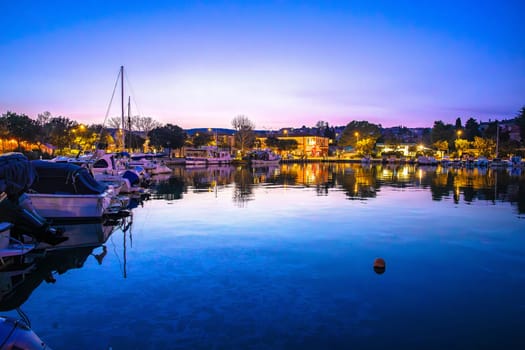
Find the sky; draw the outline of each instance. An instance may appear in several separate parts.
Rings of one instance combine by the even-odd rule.
[[[248,117],[258,129],[311,126],[322,120],[332,126],[343,126],[354,120],[365,120],[384,126],[431,127],[436,119],[453,124],[458,116],[464,124],[470,116],[480,121],[513,118],[525,104],[525,1],[384,1],[380,0],[346,1],[132,1],[52,1],[0,0],[0,114],[10,111],[34,117],[45,111],[87,124],[103,124],[106,117],[120,116],[120,91],[109,104],[121,65],[125,71],[125,96],[131,99],[131,114],[150,117],[163,124],[170,123],[186,129],[199,127],[230,128],[232,119],[240,114]]]

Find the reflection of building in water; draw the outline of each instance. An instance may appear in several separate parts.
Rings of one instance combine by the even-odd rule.
[[[323,184],[328,182],[329,174],[329,166],[325,163],[313,163],[299,164],[294,163],[290,164],[283,164],[281,168],[281,173],[294,174],[295,178],[295,184],[299,184],[308,186],[311,185],[316,185]]]
[[[278,164],[276,165],[252,165],[251,167],[253,178],[253,184],[258,184],[272,182],[274,178],[278,176],[281,172],[281,168]]]
[[[343,189],[347,196],[353,199],[374,198],[381,187],[414,187],[429,188],[433,199],[438,200],[450,198],[457,202],[462,199],[467,202],[475,200],[503,200],[517,203],[520,212],[525,212],[525,186],[523,172],[512,172],[513,169],[499,170],[488,168],[458,168],[435,166],[422,166],[410,164],[368,164],[316,162],[304,164],[287,163],[272,167],[226,167],[177,170],[181,173],[173,178],[183,178],[186,183],[206,193],[217,187],[234,183],[234,201],[240,205],[254,199],[253,188],[266,183],[287,186],[313,186],[320,195],[327,195],[330,189]],[[181,183],[180,193],[185,185]],[[176,169],[173,173],[178,174]]]
[[[402,187],[411,185],[415,185],[417,181],[421,182],[423,173],[426,171],[421,167],[417,168],[413,165],[385,164],[380,165],[375,165],[378,180],[385,184],[388,184],[395,187]]]
[[[190,186],[197,190],[203,190],[207,192],[212,191],[218,186],[225,186],[233,181],[233,173],[235,169],[233,166],[229,165],[219,166],[221,165],[214,165],[201,168],[186,168],[184,174],[184,181]]]

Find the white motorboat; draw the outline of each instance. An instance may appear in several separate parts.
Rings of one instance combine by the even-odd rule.
[[[47,251],[85,247],[95,247],[105,243],[118,226],[116,225],[128,219],[124,218],[116,220],[105,220],[101,222],[95,222],[91,221],[70,223],[56,224],[55,227],[63,232],[63,236],[69,238],[62,243],[57,245],[53,245],[43,242],[38,243],[35,248],[37,250],[45,249]]]
[[[33,206],[40,215],[46,218],[75,219],[76,220],[101,218],[105,214],[115,211],[114,202],[115,193],[112,188],[99,183],[94,179],[86,168],[67,163],[56,163],[36,160],[31,162],[37,175],[27,192]]]
[[[274,165],[279,164],[281,160],[281,156],[268,149],[264,149],[262,150],[257,150],[253,151],[248,155],[248,159],[252,165]]]
[[[229,151],[220,150],[216,147],[210,147],[190,148],[186,149],[185,156],[185,164],[191,166],[204,166],[208,165],[229,164],[232,159]]]

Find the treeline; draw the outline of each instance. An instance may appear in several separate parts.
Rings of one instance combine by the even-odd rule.
[[[35,120],[24,114],[19,114],[8,111],[0,116],[0,152],[17,151],[45,156],[51,153],[55,155],[70,154],[80,151],[92,150],[96,148],[103,149],[111,148],[117,150],[126,148],[141,150],[147,141],[151,147],[161,148],[166,147],[179,148],[183,146],[186,139],[186,135],[183,129],[172,124],[162,125],[148,117],[134,117],[129,119],[126,127],[131,127],[132,132],[126,132],[126,137],[122,137],[124,132],[121,126],[120,118],[109,119],[108,126],[98,124],[84,125],[63,116],[54,117],[48,112],[39,114]],[[125,146],[121,143],[125,139]]]
[[[220,147],[232,147],[227,137],[220,137],[210,129],[206,132],[196,133],[190,136],[180,127],[169,123],[164,125],[148,117],[133,116],[124,121],[118,117],[110,118],[106,125],[98,124],[84,125],[63,116],[54,117],[48,112],[40,113],[35,120],[26,115],[8,111],[0,116],[0,152],[15,151],[33,152],[36,156],[72,154],[97,148],[111,150],[177,149],[186,145],[199,146],[214,144]],[[433,127],[417,131],[405,127],[387,128],[365,121],[351,121],[339,132],[325,121],[319,121],[314,128],[307,128],[318,135],[329,138],[333,150],[351,147],[360,154],[367,155],[373,154],[377,143],[389,144],[394,147],[403,143],[415,143],[425,145],[427,151],[439,151],[449,154],[460,155],[473,149],[480,155],[494,156],[497,141],[500,155],[517,154],[523,151],[525,144],[525,106],[512,121],[484,123],[483,127],[473,118],[469,118],[464,125],[459,117],[454,124],[447,124],[440,120],[434,122]],[[234,147],[243,151],[262,145],[255,132],[255,125],[245,116],[239,115],[231,121],[234,131]],[[293,150],[298,144],[292,140],[279,138],[283,136],[293,136],[292,131],[269,136],[265,140],[265,145],[284,151]],[[512,130],[511,125],[515,125],[519,129],[520,139],[511,134]],[[123,121],[127,132],[123,138]]]

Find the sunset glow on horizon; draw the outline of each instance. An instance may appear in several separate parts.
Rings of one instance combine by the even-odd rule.
[[[132,113],[188,128],[204,127],[231,128],[231,120],[238,115],[245,115],[260,129],[313,126],[319,121],[342,127],[353,120],[365,120],[385,126],[431,127],[436,119],[452,124],[459,116],[464,123],[470,117],[481,120],[513,118],[525,103],[525,29],[521,20],[525,5],[518,1],[475,3],[468,1],[438,1],[425,3],[378,1],[251,1],[247,3],[232,1],[157,1],[153,2],[89,1],[83,4],[60,0],[51,4],[20,1],[0,4],[0,113],[11,111],[33,117],[45,111],[85,123],[102,123],[120,67],[124,65],[128,82],[125,94],[133,96]],[[114,101],[110,116],[120,115],[119,102]]]

